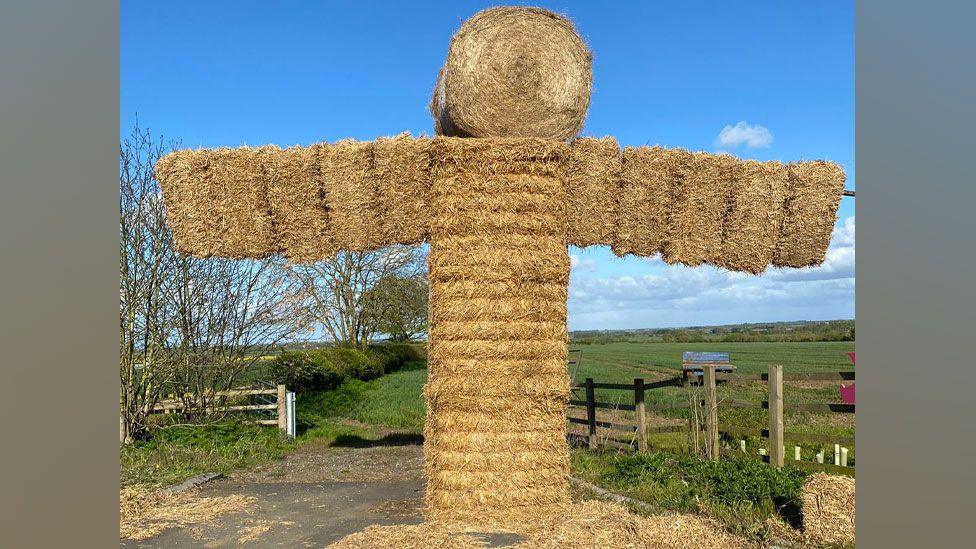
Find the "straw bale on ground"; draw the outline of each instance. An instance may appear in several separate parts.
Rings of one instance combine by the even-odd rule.
[[[853,543],[855,539],[855,481],[852,477],[830,475],[823,473],[816,473],[808,478],[802,490],[801,496],[804,534],[815,541],[826,543]]]
[[[437,134],[464,137],[538,137],[564,140],[575,136],[581,129],[589,103],[592,77],[590,52],[568,19],[544,9],[528,7],[499,7],[481,11],[465,21],[451,40],[446,61],[440,71],[430,105]]]

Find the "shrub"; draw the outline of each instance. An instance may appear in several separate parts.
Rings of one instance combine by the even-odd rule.
[[[384,373],[384,364],[378,357],[368,355],[362,351],[353,348],[335,347],[321,352],[326,354],[336,371],[342,376],[363,380],[369,380],[378,377]]]
[[[410,363],[424,360],[424,356],[422,350],[419,346],[409,344],[388,342],[370,347],[369,352],[373,356],[382,364],[384,373],[389,373],[400,370]]]
[[[343,376],[334,366],[328,356],[319,351],[286,351],[274,359],[269,366],[269,373],[274,383],[285,384],[289,389],[299,393],[316,390],[332,389],[340,383]]]

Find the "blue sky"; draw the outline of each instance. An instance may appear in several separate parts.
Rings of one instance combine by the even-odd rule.
[[[417,134],[434,132],[426,106],[451,35],[463,20],[491,2],[158,2],[121,2],[121,135],[127,135],[138,114],[139,124],[185,146],[292,145],[351,138],[366,139],[408,131]],[[658,144],[699,150],[726,151],[746,158],[791,160],[824,158],[840,163],[848,173],[848,188],[854,189],[854,2],[562,2],[532,2],[570,16],[594,52],[594,89],[584,135],[614,135],[622,145]],[[617,258],[605,247],[574,249],[569,306],[570,329],[626,328],[854,317],[854,199],[844,199],[826,264],[818,269],[771,271],[757,278],[708,267],[692,268],[665,266],[659,259]]]

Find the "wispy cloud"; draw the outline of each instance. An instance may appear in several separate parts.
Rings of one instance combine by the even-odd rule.
[[[576,270],[592,272],[597,270],[597,264],[590,258],[580,258],[580,256],[576,254],[570,254],[570,266],[572,270]]]
[[[748,147],[755,148],[762,148],[769,147],[773,140],[773,135],[767,128],[761,125],[751,125],[744,121],[740,121],[736,126],[727,125],[721,130],[715,142],[715,146],[726,148],[734,148],[744,144]]]

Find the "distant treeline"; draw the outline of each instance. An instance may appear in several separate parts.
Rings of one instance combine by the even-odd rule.
[[[570,332],[570,340],[575,344],[642,343],[657,342],[672,343],[723,342],[809,342],[832,341],[855,341],[855,320],[833,320],[831,321],[805,321],[674,328],[628,330],[576,331]]]

